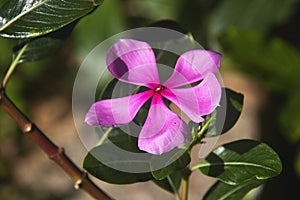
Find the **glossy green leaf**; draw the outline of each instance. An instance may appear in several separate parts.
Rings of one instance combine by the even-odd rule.
[[[28,45],[25,51],[22,55],[19,61],[19,63],[25,62],[36,61],[47,57],[54,54],[63,44],[72,31],[77,22],[74,22],[64,27],[63,28],[48,34],[31,39],[25,40],[17,40],[13,48],[14,57],[18,55],[23,46],[28,43]]]
[[[127,184],[137,182],[144,181],[152,179],[149,162],[150,160],[150,156],[139,156],[138,154],[143,152],[138,150],[137,145],[137,140],[123,132],[117,128],[115,128],[110,131],[109,135],[106,139],[101,145],[96,147],[91,150],[85,158],[84,163],[84,168],[91,174],[99,179],[110,183],[119,184]],[[138,173],[141,169],[144,173]],[[134,169],[137,169],[137,172],[135,173]]]
[[[35,37],[49,33],[59,29],[76,20],[86,15],[92,11],[98,6],[102,4],[103,0],[68,0],[64,1],[54,0],[26,0],[22,1],[16,0],[11,0],[4,5],[0,10],[0,35],[4,37],[15,38],[30,38]]]
[[[209,126],[208,131],[206,134],[207,137],[212,137],[217,136],[226,132],[232,128],[235,125],[239,118],[242,111],[244,98],[243,94],[239,93],[227,88],[223,88],[222,91],[222,95],[220,103],[220,106],[216,109],[214,114],[208,116],[208,118],[213,117],[213,119]]]
[[[198,165],[193,168],[194,169],[198,168],[206,175],[218,178],[221,181],[231,185],[235,185],[240,184],[246,181],[254,179],[260,179],[258,180],[267,179],[273,177],[277,175],[281,172],[282,168],[281,162],[279,157],[274,150],[267,145],[263,143],[257,141],[249,140],[241,140],[233,142],[218,147],[211,153]]]
[[[153,182],[160,187],[172,193],[174,193],[174,190],[178,191],[180,187],[181,183],[181,180],[182,176],[180,171],[174,171],[173,173],[168,176],[168,177],[161,180],[158,180],[154,179]]]
[[[153,156],[151,159],[150,166],[153,177],[158,180],[161,180],[165,178],[175,171],[180,170],[184,168],[189,164],[191,160],[190,156],[185,149],[181,149],[177,148],[173,150],[162,155],[157,156]]]
[[[265,182],[265,180],[252,180],[243,183],[239,185],[234,185],[236,186],[226,184],[220,181],[219,181],[213,185],[210,189],[205,195],[203,199],[204,200],[234,200],[243,199],[243,198],[248,192],[257,187]]]
[[[112,143],[110,144],[104,144],[100,146],[93,148],[87,155],[84,160],[84,164],[83,165],[84,169],[92,175],[101,180],[109,183],[116,184],[127,184],[144,181],[151,180],[152,176],[150,172],[144,172],[136,173],[133,171],[129,171],[130,168],[140,170],[138,169],[144,170],[149,169],[149,159],[143,159],[133,154],[131,155],[127,154],[125,157],[118,153],[118,151],[113,152],[115,147]]]
[[[152,155],[144,153],[138,149],[137,142],[137,138],[129,135],[124,132],[118,128],[110,128],[103,135],[101,139],[101,144],[95,147],[89,152],[85,158],[83,166],[89,173],[98,178],[109,183],[118,184],[126,184],[150,180],[153,179],[150,170],[150,160]]]

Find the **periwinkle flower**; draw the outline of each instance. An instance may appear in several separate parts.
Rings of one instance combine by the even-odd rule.
[[[133,120],[139,110],[148,99],[152,98],[147,118],[142,128],[138,138],[138,148],[153,154],[163,154],[184,143],[186,137],[189,132],[189,128],[179,115],[171,111],[164,103],[163,97],[169,100],[179,107],[181,111],[193,121],[199,123],[204,121],[203,116],[212,113],[219,104],[221,96],[221,86],[214,73],[219,71],[221,55],[212,51],[204,50],[191,50],[182,54],[178,59],[172,74],[162,85],[159,78],[155,55],[152,49],[148,43],[131,39],[122,39],[117,42],[108,50],[106,62],[109,70],[114,77],[121,81],[141,86],[146,86],[149,90],[125,97],[102,100],[97,102],[92,105],[87,114],[85,119],[86,123],[92,126],[106,126],[127,124]],[[192,87],[182,87],[194,83],[199,83]]]

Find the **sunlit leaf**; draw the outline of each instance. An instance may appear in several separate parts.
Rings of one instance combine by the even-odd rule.
[[[204,200],[217,200],[215,199],[222,200],[232,200],[243,199],[243,198],[248,192],[257,187],[265,182],[265,180],[253,180],[242,183],[243,184],[232,186],[234,185],[229,185],[220,181],[214,184],[206,194],[203,199]]]
[[[101,5],[103,0],[76,0],[78,1],[70,0],[63,1],[55,0],[26,0],[22,1],[16,0],[11,0],[4,5],[0,10],[0,35],[4,37],[17,38],[30,38],[35,37],[49,33],[61,28],[70,23],[86,15],[92,11],[98,6]]]
[[[238,141],[232,142],[218,147],[203,160],[200,164],[195,167],[199,169],[206,175],[218,178],[221,181],[231,185],[236,185],[253,179],[257,179],[261,180],[266,179],[273,177],[277,175],[281,172],[282,168],[281,162],[279,157],[270,147],[263,143],[251,140],[240,140]]]

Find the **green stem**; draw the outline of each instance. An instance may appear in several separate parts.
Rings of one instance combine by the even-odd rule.
[[[182,195],[181,200],[188,200],[189,183],[189,179],[191,172],[191,171],[188,167],[182,170]]]
[[[214,112],[207,121],[205,121],[204,125],[202,127],[198,133],[197,135],[198,137],[199,138],[201,139],[206,136],[204,134],[207,129],[209,125],[215,117],[215,116]]]
[[[182,181],[182,200],[187,200],[188,198],[188,189],[189,181],[188,180],[183,178]]]
[[[193,136],[193,140],[191,144],[189,145],[188,150],[190,151],[194,145],[198,144],[205,136],[206,135],[205,132],[214,118],[215,118],[215,114],[212,114],[209,119],[204,122],[200,130],[198,131],[197,131],[193,128],[191,132],[192,136]]]
[[[23,46],[21,50],[20,50],[18,54],[11,64],[3,80],[2,84],[2,88],[5,88],[9,79],[11,76],[13,72],[18,64],[20,60],[20,59],[24,53],[28,45],[28,42],[27,44]]]
[[[102,145],[105,140],[111,132],[113,129],[111,126],[110,129],[109,127],[100,139],[96,146],[98,146]]]
[[[170,176],[167,176],[167,179],[174,193],[175,198],[176,200],[180,200],[180,196],[177,189],[176,188]]]

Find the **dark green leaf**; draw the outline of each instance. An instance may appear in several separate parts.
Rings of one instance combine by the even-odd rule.
[[[174,171],[173,173],[169,175],[170,176],[164,179],[160,180],[158,180],[154,179],[153,182],[160,187],[172,193],[174,193],[174,191],[172,187],[178,191],[181,183],[181,180],[182,176],[180,171]]]
[[[222,91],[222,96],[221,98],[220,105],[216,110],[214,114],[207,117],[215,117],[212,121],[209,126],[208,133],[207,131],[206,136],[211,137],[217,136],[226,132],[232,128],[235,124],[239,118],[242,110],[244,97],[241,93],[238,93],[232,90],[227,88],[223,88]]]
[[[229,185],[219,181],[211,187],[209,191],[206,194],[203,199],[206,200],[234,200],[243,199],[243,198],[248,192],[257,187],[265,182],[265,180],[251,180],[235,186]]]
[[[194,168],[199,168],[204,174],[210,176],[215,177],[224,182],[231,185],[236,185],[255,178],[260,180],[269,178],[273,177],[277,175],[281,172],[282,168],[281,162],[279,157],[270,147],[263,143],[251,140],[240,140],[226,144],[225,144],[217,148],[211,153],[198,165]]]
[[[109,131],[108,138],[106,134],[102,136],[105,137],[100,145],[94,148],[89,152],[85,158],[83,166],[88,172],[99,179],[110,183],[117,184],[127,184],[137,182],[145,181],[149,180],[153,178],[150,171],[150,160],[152,155],[143,152],[138,149],[137,142],[137,138],[129,135],[124,132],[118,128],[114,128],[107,130]]]
[[[138,112],[134,119],[133,118],[134,123],[135,123],[140,126],[143,126],[147,118],[149,109],[144,108],[145,104]]]
[[[150,156],[140,155],[138,153],[128,152],[118,148],[117,146],[111,143],[109,144],[106,143],[94,148],[89,152],[85,158],[83,166],[89,173],[101,180],[114,184],[127,184],[144,181],[150,180],[153,178],[150,172],[149,164]]]
[[[191,161],[189,153],[187,153],[185,149],[181,149],[177,148],[173,150],[162,155],[157,156],[153,156],[150,163],[150,167],[152,172],[153,177],[158,180],[161,180],[165,178],[175,171],[180,170],[186,167],[190,162]]]
[[[22,55],[19,61],[19,63],[25,62],[36,61],[47,57],[53,54],[59,49],[70,34],[72,31],[77,22],[76,21],[72,23],[63,28],[48,34],[31,39],[27,40],[17,40],[16,45],[15,43],[13,50],[15,58],[24,45],[28,43],[28,45],[25,51]]]
[[[115,145],[120,148],[127,151],[137,153],[142,153],[142,152],[138,147],[138,138],[134,136],[128,134],[123,131],[125,128],[126,127],[122,127],[122,129],[118,128],[112,128],[108,136],[104,142],[105,144],[105,142],[109,144],[113,143],[113,145]]]
[[[59,29],[76,20],[86,15],[92,11],[98,6],[102,4],[103,0],[76,0],[78,1],[70,0],[63,1],[53,0],[26,0],[22,1],[16,0],[11,0],[4,5],[0,10],[0,35],[4,37],[17,38],[30,38],[35,37],[49,33]]]
[[[95,100],[100,100],[112,98],[112,93],[114,88],[118,81],[118,80],[114,78],[112,79],[106,83],[103,87],[98,87],[97,89],[97,93],[100,95],[95,95],[99,97]],[[100,82],[99,83],[100,85]]]

